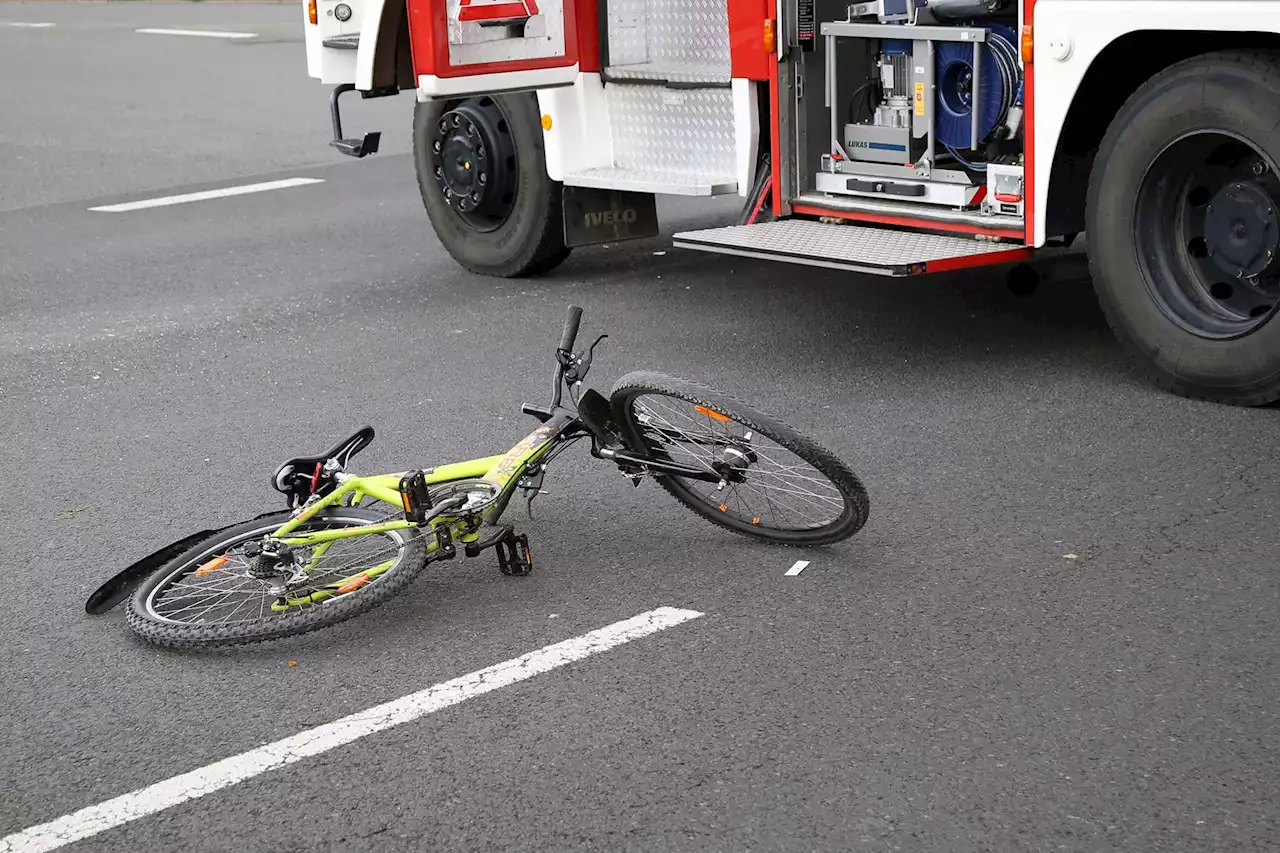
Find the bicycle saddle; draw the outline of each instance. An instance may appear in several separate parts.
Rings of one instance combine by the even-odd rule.
[[[353,457],[371,443],[375,434],[373,427],[366,425],[349,437],[340,442],[324,454],[296,457],[285,462],[277,471],[273,479],[273,488],[290,497],[290,507],[304,502],[313,492],[323,494],[328,492],[334,485],[331,477],[324,476],[321,471],[326,461],[333,459],[344,469]]]

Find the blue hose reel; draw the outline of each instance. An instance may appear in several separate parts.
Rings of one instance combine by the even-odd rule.
[[[1014,105],[1021,91],[1018,60],[1017,37],[1011,29],[1000,25],[987,25],[988,36],[981,48],[978,94],[978,136],[976,144],[972,137],[973,93],[973,44],[953,41],[937,43],[935,47],[935,83],[936,89],[935,116],[936,140],[949,149],[970,150],[976,147],[998,126],[1004,123],[1010,107]]]

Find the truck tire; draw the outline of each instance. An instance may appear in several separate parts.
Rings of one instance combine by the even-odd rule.
[[[413,140],[415,171],[427,215],[444,248],[464,268],[482,275],[507,278],[542,274],[561,264],[571,253],[564,240],[560,183],[551,181],[546,170],[540,113],[535,96],[531,92],[507,95],[482,95],[459,100],[418,102],[415,106]]]
[[[1266,51],[1222,51],[1194,57],[1172,66],[1148,81],[1128,99],[1106,132],[1093,167],[1088,190],[1086,231],[1091,272],[1099,303],[1117,337],[1159,386],[1186,397],[1242,406],[1262,405],[1280,399],[1280,322],[1275,319],[1280,294],[1280,58]]]

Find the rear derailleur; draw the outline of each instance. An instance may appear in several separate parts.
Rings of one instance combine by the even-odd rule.
[[[245,555],[251,559],[247,572],[248,576],[261,581],[270,582],[270,592],[274,595],[283,595],[303,578],[304,572],[297,552],[290,546],[284,543],[266,540],[249,542],[245,546]]]

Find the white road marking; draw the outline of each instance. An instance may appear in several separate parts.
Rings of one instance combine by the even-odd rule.
[[[786,571],[785,576],[794,576],[799,574],[809,565],[809,561],[800,560],[793,564],[791,568]]]
[[[465,701],[702,616],[699,611],[662,607],[425,689],[141,789],[0,839],[0,853],[37,853],[52,850],[296,762]]]
[[[56,23],[48,22],[5,22],[4,26],[19,28],[51,28],[56,26]]]
[[[325,181],[317,178],[292,178],[282,180],[229,187],[214,190],[204,191],[89,208],[90,211],[115,213],[132,211],[254,193],[320,183]]]
[[[255,38],[259,35],[255,33],[220,31],[192,30],[155,28],[135,29],[135,33],[165,35],[188,36],[230,39],[242,39]]]

